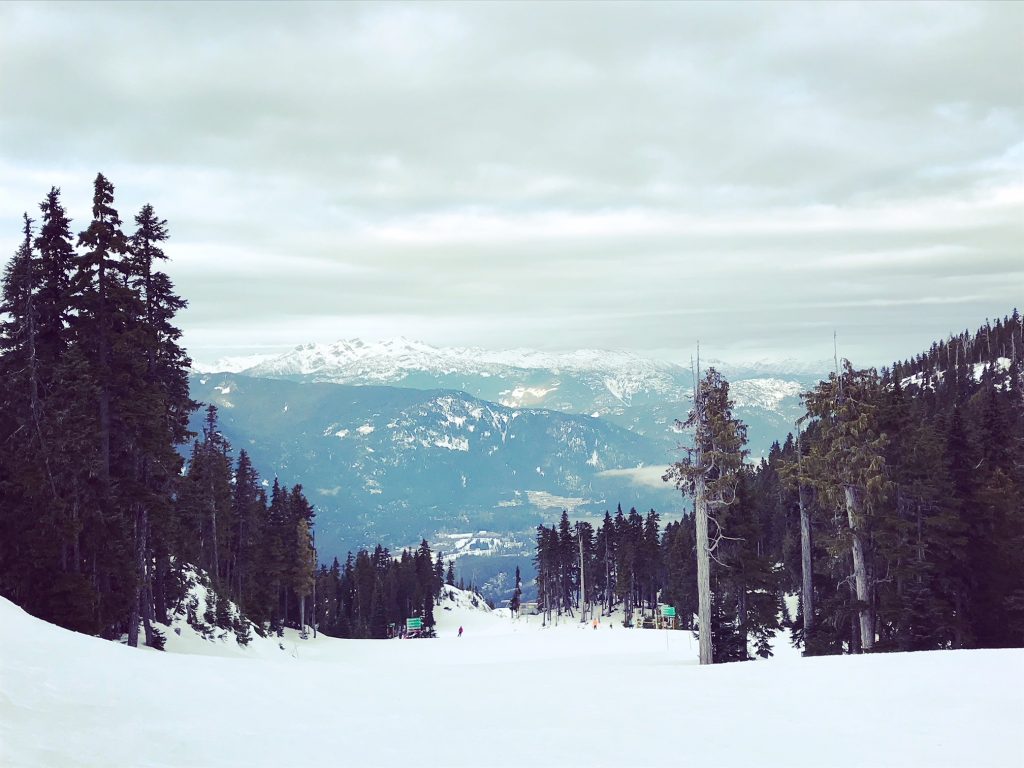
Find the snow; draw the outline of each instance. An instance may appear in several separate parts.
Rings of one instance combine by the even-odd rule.
[[[901,380],[901,386],[906,387],[912,385],[922,387],[933,377],[940,380],[944,377],[945,371],[933,371],[929,373],[916,373]],[[1004,373],[1010,369],[1011,363],[1010,359],[1003,357],[998,357],[991,366],[995,374]],[[981,381],[985,372],[990,366],[988,363],[976,363],[971,366],[971,373],[975,381]]]
[[[510,390],[504,390],[499,393],[499,404],[513,408],[525,405],[535,405],[540,403],[548,394],[557,390],[559,386],[545,387],[529,387],[520,385]]]
[[[737,381],[730,386],[730,395],[737,407],[758,407],[777,412],[784,399],[798,396],[806,389],[800,382],[769,377],[770,378],[754,378]]]
[[[360,339],[340,340],[332,344],[311,343],[300,345],[282,355],[252,357],[250,366],[237,370],[249,370],[255,373],[278,375],[285,372],[293,374],[311,374],[338,368],[352,370],[361,365],[364,373],[372,377],[379,367],[385,364],[391,369],[447,372],[478,369],[482,375],[493,373],[486,367],[515,368],[525,370],[545,369],[575,371],[600,369],[610,367],[626,371],[646,367],[676,368],[670,364],[655,363],[625,351],[591,349],[560,353],[552,353],[529,349],[487,350],[479,348],[435,347],[423,342],[400,337],[377,341],[366,342]],[[246,364],[244,358],[231,359],[234,367]],[[528,388],[524,388],[524,394],[531,394]],[[545,389],[539,396],[553,390]]]
[[[526,493],[529,503],[533,506],[546,509],[564,509],[571,512],[576,509],[589,503],[587,499],[576,497],[569,497],[559,496],[546,491],[539,491],[527,490]],[[536,470],[540,471],[539,466]]]
[[[456,347],[435,347],[420,341],[399,337],[368,343],[360,339],[341,340],[332,344],[312,343],[300,345],[278,356],[257,358],[247,367],[240,359],[231,366],[248,375],[268,377],[311,376],[316,380],[340,383],[399,383],[415,371],[437,375],[458,374],[501,377],[517,384],[499,395],[502,403],[511,407],[539,404],[559,388],[558,376],[562,373],[596,376],[602,388],[608,385],[619,400],[628,401],[634,393],[651,388],[662,393],[677,392],[676,377],[688,370],[671,363],[648,359],[625,351],[605,350],[584,350],[556,353],[526,349],[496,350]],[[538,373],[554,378],[544,385],[520,383],[523,373]]]
[[[453,451],[469,452],[469,442],[467,438],[455,437],[445,435],[433,441],[433,446]],[[465,487],[465,479],[463,476],[463,484]]]
[[[221,358],[211,363],[193,362],[191,368],[195,373],[237,373],[270,360],[277,358],[279,354],[269,354],[265,353],[245,356],[234,356]]]
[[[542,630],[538,616],[512,621],[505,612],[474,608],[465,592],[436,609],[440,637],[435,640],[376,641],[286,638],[286,653],[239,652],[234,658],[135,649],[62,630],[31,617],[5,600],[0,600],[0,763],[6,766],[277,766],[281,765],[454,766],[841,766],[1020,766],[1019,714],[1024,707],[1022,650],[936,652],[805,659],[790,654],[780,660],[702,667],[695,663],[696,645],[691,633],[583,626],[571,620]]]

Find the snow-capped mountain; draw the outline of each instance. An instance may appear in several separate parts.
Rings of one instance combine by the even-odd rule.
[[[245,375],[350,384],[386,384],[420,387],[426,384],[461,389],[512,407],[535,405],[577,412],[572,394],[562,391],[566,380],[585,385],[596,407],[615,408],[630,405],[635,395],[653,393],[677,399],[682,393],[680,386],[686,371],[678,366],[648,359],[623,351],[583,350],[566,353],[551,353],[525,349],[495,351],[478,348],[440,348],[401,337],[368,344],[359,339],[345,340],[330,344],[305,344],[271,360],[263,360],[241,370]]]
[[[329,344],[304,344],[276,357],[234,358],[209,367],[230,368],[242,374],[204,373],[192,376],[192,397],[219,406],[224,430],[236,448],[246,448],[264,474],[276,472],[302,484],[319,511],[317,530],[321,552],[380,540],[399,543],[441,531],[525,531],[567,509],[581,514],[598,513],[619,503],[667,511],[680,509],[681,498],[660,480],[663,468],[678,458],[682,438],[673,426],[689,412],[693,382],[689,368],[624,352],[593,350],[553,353],[524,349],[497,351],[474,348],[443,348],[401,338],[371,343],[355,339]],[[755,459],[784,436],[802,412],[799,396],[819,378],[816,374],[775,372],[767,365],[730,369],[731,391],[737,415],[747,423],[750,454]]]
[[[567,508],[597,513],[618,503],[666,509],[682,501],[668,485],[635,483],[618,472],[668,464],[673,459],[660,443],[599,418],[534,408],[511,408],[456,391],[296,382],[231,374],[196,374],[191,381],[192,397],[219,408],[222,430],[236,450],[245,448],[265,478],[278,474],[300,484],[317,508],[317,543],[323,556],[341,555],[352,545],[411,541],[443,529],[498,527],[504,530],[525,530]],[[194,415],[193,429],[199,430],[202,412]]]
[[[473,347],[435,347],[423,342],[397,337],[369,343],[359,339],[342,340],[332,344],[305,344],[271,359],[255,359],[252,365],[241,370],[249,375],[277,377],[296,376],[315,376],[341,383],[347,378],[360,381],[395,382],[417,371],[443,375],[455,373],[488,374],[495,375],[508,369],[535,370],[541,369],[579,373],[601,371],[613,377],[625,377],[628,381],[643,382],[648,385],[653,381],[668,382],[664,374],[678,372],[679,366],[647,359],[628,352],[588,349],[564,353],[554,353],[528,349],[490,350]],[[245,358],[237,358],[234,362],[243,363]]]
[[[269,360],[273,360],[280,355],[274,354],[259,354],[255,355],[221,357],[212,363],[192,362],[192,371],[196,373],[209,373],[226,372],[237,373]]]
[[[621,351],[589,350],[555,353],[524,349],[494,351],[478,348],[442,348],[400,337],[377,342],[354,339],[328,344],[304,344],[276,357],[235,358],[204,368],[231,370],[258,377],[358,385],[381,384],[420,389],[454,389],[511,408],[542,408],[603,418],[671,448],[679,441],[672,425],[688,413],[693,381],[690,368]],[[717,361],[713,364],[729,373],[737,412],[748,424],[752,455],[764,452],[774,439],[780,439],[800,414],[799,395],[818,379],[825,364],[810,366],[792,361],[776,364],[764,362],[733,366]]]

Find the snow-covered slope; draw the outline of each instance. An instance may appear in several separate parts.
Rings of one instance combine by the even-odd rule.
[[[759,378],[741,379],[731,384],[730,393],[737,409],[759,408],[767,411],[781,412],[784,400],[796,398],[807,388],[801,382],[770,377],[768,378]]]
[[[185,583],[185,596],[179,603],[171,607],[168,626],[156,623],[155,627],[165,638],[164,652],[199,655],[272,659],[284,656],[297,656],[300,647],[313,637],[303,638],[297,630],[286,628],[282,637],[261,636],[254,624],[243,617],[235,603],[227,601],[227,626],[217,626],[216,608],[217,598],[204,574],[192,568],[186,568],[183,576]],[[145,637],[140,624],[140,647]]]
[[[279,356],[275,354],[260,354],[256,355],[223,357],[211,363],[205,363],[193,361],[191,368],[194,373],[206,373],[229,372],[236,373],[273,359]]]
[[[442,615],[438,640],[350,641],[321,638],[272,659],[230,659],[143,651],[62,630],[33,618],[0,599],[0,762],[5,766],[266,766],[319,765],[402,766],[588,766],[823,766],[1020,766],[1019,715],[1024,707],[1022,650],[943,652],[786,660],[700,667],[693,661],[695,645],[689,633],[603,627],[595,630],[572,622],[541,630],[537,621],[511,621],[500,611]]]
[[[994,379],[1003,386],[1008,386],[1009,378],[1007,374],[1010,369],[1012,361],[1005,357],[998,357],[992,364],[986,363],[973,363],[970,368],[970,374],[975,381],[981,381],[987,372],[991,373]],[[913,387],[933,388],[935,379],[941,380],[944,375],[944,371],[932,371],[930,375],[919,373],[903,378],[900,385],[904,388]]]
[[[250,375],[275,377],[316,375],[340,383],[364,382],[393,383],[413,372],[428,372],[437,374],[462,373],[499,375],[507,369],[564,371],[575,373],[602,371],[627,392],[633,387],[661,384],[671,387],[671,375],[680,370],[678,366],[646,359],[628,352],[590,349],[563,353],[551,353],[528,349],[490,350],[479,348],[437,347],[421,342],[399,337],[375,342],[365,342],[359,339],[342,340],[332,344],[303,344],[275,358],[260,360],[243,370]]]

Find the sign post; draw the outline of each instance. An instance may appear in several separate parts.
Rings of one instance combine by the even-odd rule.
[[[663,620],[672,620],[669,622],[665,622],[665,627],[667,631],[670,627],[670,624],[674,629],[675,622],[676,610],[674,606],[663,605],[661,608],[661,613]],[[669,647],[669,636],[666,630],[666,650],[668,653]]]
[[[675,628],[676,614],[675,606],[662,605],[661,608],[662,623],[665,628]]]
[[[413,618],[406,618],[406,628],[407,632],[422,630],[423,622],[422,618],[415,617]]]

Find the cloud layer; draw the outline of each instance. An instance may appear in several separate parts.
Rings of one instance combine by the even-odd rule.
[[[181,320],[196,358],[339,337],[404,334],[442,345],[626,348],[685,360],[697,338],[715,357],[826,357],[834,328],[846,353],[872,365],[914,353],[934,338],[1009,310],[1024,294],[1024,6],[1017,4],[430,4],[3,4],[0,10],[0,247],[14,252],[18,217],[56,183],[80,225],[88,212],[91,177],[100,169],[117,184],[123,219],[146,201],[171,222],[172,275],[192,304]]]

